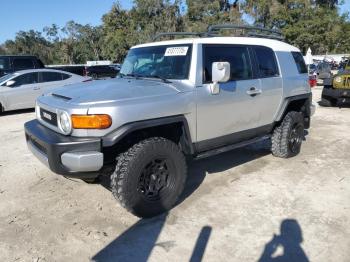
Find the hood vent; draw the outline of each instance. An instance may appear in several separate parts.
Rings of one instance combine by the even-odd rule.
[[[57,94],[53,93],[52,92],[52,96],[53,96],[60,99],[67,101],[71,100],[72,98]]]

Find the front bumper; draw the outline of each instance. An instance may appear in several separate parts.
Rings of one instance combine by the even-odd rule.
[[[24,125],[27,144],[31,152],[44,164],[54,172],[61,175],[80,178],[92,178],[98,176],[100,170],[103,166],[104,159],[103,158],[101,138],[79,138],[61,135],[40,124],[36,119],[28,122]]]
[[[350,97],[350,89],[343,89],[327,88],[323,88],[322,95],[324,97],[328,97],[338,99],[343,99],[341,98],[349,99]]]

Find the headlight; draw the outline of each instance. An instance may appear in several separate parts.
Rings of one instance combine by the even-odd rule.
[[[64,111],[60,111],[58,115],[59,115],[59,125],[60,129],[65,133],[63,134],[69,134],[71,131],[72,130],[71,121],[70,117],[68,113]]]
[[[334,78],[334,81],[337,83],[341,83],[342,81],[342,77],[340,76],[338,76]]]

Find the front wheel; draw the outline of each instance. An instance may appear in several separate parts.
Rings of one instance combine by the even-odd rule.
[[[120,202],[122,206],[135,215],[141,217],[151,217],[162,213],[172,208],[177,201],[183,190],[186,178],[187,168],[185,158],[179,147],[171,141],[160,137],[155,137],[144,140],[134,145],[127,151],[118,157],[115,171],[111,176],[111,186],[114,197]]]
[[[293,111],[287,113],[283,120],[281,124],[275,128],[271,139],[272,141],[272,145],[271,150],[273,155],[279,157],[283,158],[287,158],[295,156],[300,152],[302,142],[304,138],[304,122],[302,113]]]

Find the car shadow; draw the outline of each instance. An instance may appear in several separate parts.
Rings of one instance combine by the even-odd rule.
[[[35,111],[35,109],[33,108],[29,108],[31,109],[24,109],[9,111],[7,111],[0,113],[0,117],[5,116],[16,115],[20,114],[31,113]]]
[[[176,246],[176,239],[169,239],[171,240],[161,242],[157,241],[160,234],[166,222],[168,214],[162,214],[162,215],[149,219],[142,219],[138,221],[105,247],[98,252],[92,257],[92,261],[100,262],[128,261],[133,262],[131,261],[143,262],[148,260],[154,248],[157,247],[163,249],[166,253]],[[210,226],[204,226],[201,230],[197,238],[190,260],[192,262],[202,261],[206,247],[210,237],[212,229]]]
[[[303,262],[308,262],[309,260],[302,247],[301,246],[303,239],[302,230],[297,220],[293,219],[286,219],[282,221],[280,228],[280,235],[274,234],[269,242],[265,246],[262,254],[258,261],[259,262],[277,262],[281,261],[286,262],[296,262],[294,261]]]
[[[268,139],[240,148],[229,151],[203,159],[188,161],[188,174],[184,190],[178,201],[177,206],[184,201],[201,185],[204,180],[206,175],[211,174],[222,172],[252,161],[267,155],[271,153],[270,150],[271,145],[270,139]],[[111,191],[110,184],[110,176],[111,172],[110,172],[103,176],[100,176],[96,182],[101,185],[108,190]],[[307,135],[308,133],[304,134]]]
[[[147,261],[154,247],[159,247],[163,249],[167,252],[173,248],[176,244],[176,239],[171,239],[164,242],[157,242],[159,236],[167,220],[168,212],[159,216],[149,219],[141,219],[129,228],[114,240],[102,249],[92,257],[92,261]],[[228,170],[264,156],[270,154],[270,141],[266,140],[255,144],[227,152],[214,156],[190,162],[188,176],[183,194],[177,204],[179,204],[184,201],[199,187],[204,180],[206,175]],[[211,226],[204,226],[199,233],[190,260],[191,262],[202,261],[204,253],[212,231]],[[109,176],[103,176],[99,183],[110,191],[110,183]]]

